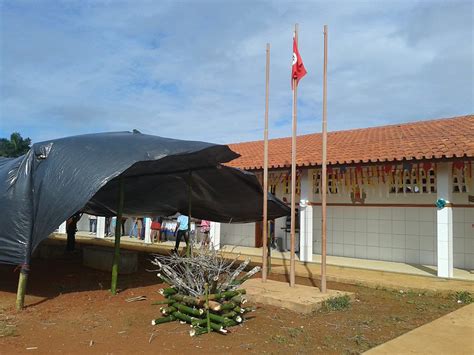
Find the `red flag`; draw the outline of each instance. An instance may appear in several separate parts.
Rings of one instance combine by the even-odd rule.
[[[299,80],[305,76],[307,72],[305,68],[301,57],[299,53],[295,37],[293,37],[293,46],[292,67],[292,78],[291,82],[292,88],[293,90],[293,79],[296,79],[296,85],[298,85]]]

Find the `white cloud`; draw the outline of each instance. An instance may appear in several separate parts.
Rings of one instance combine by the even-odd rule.
[[[323,2],[219,2],[215,1],[185,2],[127,1],[115,2],[56,2],[47,3],[19,2],[2,3],[0,35],[0,135],[4,136],[15,130],[31,136],[34,141],[88,132],[137,129],[148,133],[186,139],[196,139],[224,143],[261,138],[264,101],[265,43],[271,42],[270,136],[289,136],[291,120],[290,63],[292,29],[295,21],[300,22],[300,51],[309,73],[301,82],[299,92],[299,133],[320,131],[323,36],[322,25],[329,24],[329,129],[342,129],[461,114],[473,112],[473,69],[472,6],[471,2],[347,1]]]

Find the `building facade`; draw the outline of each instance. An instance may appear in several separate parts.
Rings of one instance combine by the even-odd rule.
[[[438,266],[438,277],[453,277],[453,267],[472,270],[474,265],[474,115],[355,130],[332,132],[328,133],[328,162],[327,255]],[[312,134],[297,137],[297,206],[299,213],[299,258],[303,261],[312,261],[313,255],[321,253],[321,134]],[[290,188],[291,138],[269,140],[269,191],[290,204]],[[261,228],[254,223],[248,224],[214,224],[211,234],[216,244],[227,245],[259,246],[261,239]],[[253,172],[261,179],[263,166],[263,141],[229,145],[242,156],[229,164]],[[274,230],[279,245],[285,248],[289,234],[285,231],[286,219],[276,220]]]

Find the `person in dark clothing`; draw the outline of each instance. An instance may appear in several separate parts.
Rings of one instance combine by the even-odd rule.
[[[125,224],[127,220],[127,217],[122,217],[121,225],[122,231],[122,235],[125,235]]]
[[[184,237],[186,245],[187,248],[189,241],[188,229],[189,217],[184,215],[180,214],[177,219],[177,225],[175,233],[176,235],[176,240],[175,247],[172,251],[177,254],[181,239]]]
[[[80,219],[82,215],[81,213],[77,212],[67,220],[66,225],[67,241],[66,250],[69,251],[74,251],[75,249],[75,235],[77,231],[77,224]]]

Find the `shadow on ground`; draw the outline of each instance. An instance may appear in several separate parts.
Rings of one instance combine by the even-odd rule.
[[[92,269],[82,265],[82,252],[79,247],[75,253],[69,254],[53,259],[47,259],[33,258],[31,262],[31,268],[28,281],[27,290],[27,296],[33,296],[32,302],[27,302],[27,307],[31,307],[37,305],[62,294],[80,292],[99,290],[106,290],[110,288],[111,278],[111,273]],[[130,275],[119,275],[118,288],[122,291],[131,288],[159,284],[160,282],[155,273],[142,271],[146,269],[153,269],[153,265],[149,263],[150,254],[139,253],[139,259],[138,272]],[[0,292],[10,293],[13,300],[17,290],[19,271],[16,266],[0,264]]]

